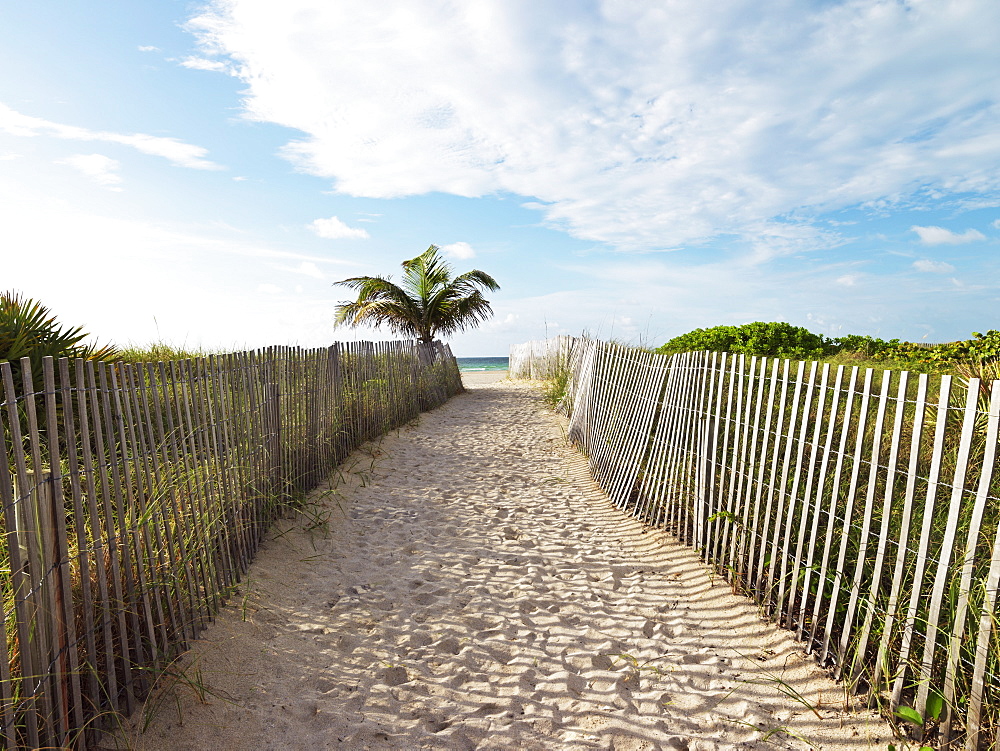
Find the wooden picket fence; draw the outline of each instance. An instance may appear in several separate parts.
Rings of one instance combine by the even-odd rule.
[[[212,618],[240,580],[274,517],[317,485],[358,445],[405,423],[463,390],[457,365],[447,345],[364,341],[311,350],[284,347],[172,362],[117,364],[45,359],[40,374],[27,361],[0,364],[0,497],[4,535],[0,541],[0,580],[5,628],[0,657],[0,738],[7,748],[86,748],[117,714],[130,714],[160,674]]]
[[[568,368],[569,437],[588,457],[595,478],[619,508],[695,547],[738,590],[753,598],[768,618],[795,632],[815,658],[856,691],[867,692],[888,711],[914,709],[925,721],[923,728],[910,727],[910,733],[942,748],[995,748],[1000,710],[1000,629],[996,628],[1000,556],[1000,472],[996,472],[1000,405],[1000,383],[928,375],[703,352],[663,356],[592,340],[561,338],[512,348],[511,376]]]
[[[511,348],[509,359],[509,377],[513,379],[523,379],[546,380],[553,378],[568,367],[569,359],[575,340],[572,336],[559,336],[551,339],[531,341]]]

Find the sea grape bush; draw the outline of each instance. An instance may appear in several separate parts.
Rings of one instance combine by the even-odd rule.
[[[886,340],[864,335],[847,335],[831,338],[782,322],[755,322],[737,326],[722,325],[705,329],[699,328],[670,340],[654,351],[660,354],[671,354],[687,351],[722,351],[738,354],[796,359],[822,359],[840,355],[875,362],[892,362],[894,366],[904,366],[908,363],[928,369],[947,368],[968,363],[987,364],[1000,362],[1000,331],[990,330],[985,333],[973,332],[972,339],[941,344],[929,344],[906,342],[896,339]]]
[[[894,357],[899,355],[901,351],[901,343],[899,339],[885,340],[863,335],[846,335],[846,336],[828,339],[828,348],[832,348],[835,353],[844,352],[852,352],[867,358],[876,358],[889,356]]]
[[[655,351],[661,354],[670,354],[686,351],[724,351],[739,354],[794,358],[798,359],[822,357],[828,353],[828,340],[803,328],[782,322],[755,322],[738,326],[718,326],[707,329],[697,329],[668,341]]]

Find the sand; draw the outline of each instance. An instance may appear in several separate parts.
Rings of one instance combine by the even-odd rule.
[[[592,749],[885,748],[891,737],[885,725],[869,711],[847,712],[844,694],[788,634],[761,620],[754,606],[708,572],[690,550],[620,514],[589,478],[585,461],[566,444],[563,423],[542,403],[536,387],[487,373],[465,378],[470,391],[354,456],[314,497],[310,513],[283,521],[269,537],[239,592],[176,667],[180,679],[168,680],[130,722],[128,741],[137,749]]]
[[[504,370],[498,371],[475,371],[462,373],[463,384],[468,388],[473,388],[495,383],[507,379],[508,375],[508,371]]]

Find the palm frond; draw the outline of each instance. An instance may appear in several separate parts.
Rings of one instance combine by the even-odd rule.
[[[499,284],[485,272],[474,270],[453,278],[451,266],[442,258],[438,246],[432,245],[420,255],[402,263],[403,275],[400,285],[393,283],[389,277],[352,277],[334,284],[356,290],[357,300],[340,302],[335,310],[335,325],[356,326],[360,325],[385,326],[395,333],[430,341],[438,334],[445,335],[477,325],[492,315],[490,304],[482,295],[480,289],[499,290]]]
[[[452,283],[456,286],[469,286],[473,287],[478,286],[486,288],[492,291],[496,291],[501,288],[494,278],[485,272],[474,269],[455,278]]]
[[[14,362],[24,357],[32,358],[33,364],[39,364],[44,357],[65,357],[104,360],[112,359],[118,352],[114,347],[83,343],[88,336],[81,327],[63,327],[48,308],[39,302],[12,291],[0,292],[0,361],[7,360]]]

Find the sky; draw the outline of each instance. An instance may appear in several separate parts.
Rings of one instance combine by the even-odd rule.
[[[335,281],[363,275],[399,277],[399,264],[436,243],[459,273],[476,267],[497,278],[491,321],[448,339],[457,356],[504,356],[512,344],[559,334],[584,334],[652,347],[695,327],[784,320],[825,335],[860,334],[937,343],[1000,327],[1000,4],[993,0],[718,0],[587,0],[541,3],[536,0],[315,0],[182,2],[174,0],[34,0],[0,3],[0,286],[42,301],[65,325],[82,326],[102,344],[139,345],[156,342],[226,351],[272,345],[324,346],[338,340],[393,338],[389,331],[334,328],[334,307],[351,295]]]

